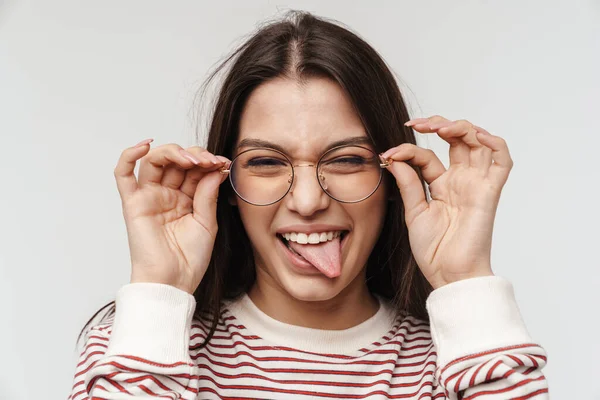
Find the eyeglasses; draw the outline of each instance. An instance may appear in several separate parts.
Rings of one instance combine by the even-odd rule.
[[[271,205],[283,199],[292,188],[296,167],[315,167],[317,180],[323,191],[332,198],[343,203],[357,203],[370,197],[378,188],[382,181],[383,169],[390,165],[391,160],[383,160],[370,149],[356,145],[345,145],[331,148],[321,156],[316,164],[293,164],[285,154],[277,150],[269,148],[253,148],[242,152],[235,157],[228,167],[221,169],[221,173],[228,174],[231,185],[236,194],[244,201],[250,204],[261,206]]]

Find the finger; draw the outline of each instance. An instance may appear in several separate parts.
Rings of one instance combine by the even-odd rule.
[[[176,144],[168,144],[156,148],[151,151],[141,160],[139,174],[138,183],[140,186],[150,183],[160,184],[165,170],[165,167],[170,164],[175,164],[184,169],[188,169],[200,162],[195,157],[188,153]]]
[[[190,170],[188,170],[182,183],[179,189],[191,199],[194,195],[197,186],[200,180],[208,173],[218,170],[222,169],[222,164],[213,165],[212,162],[210,167],[196,167]]]
[[[216,157],[225,164],[228,164],[232,162],[227,158],[223,156],[217,155]]]
[[[200,165],[202,168],[197,167],[187,171],[184,181],[181,185],[180,190],[189,197],[193,198],[196,188],[199,182],[207,173],[218,169],[220,170],[229,160],[222,156],[216,156],[219,163],[214,165],[211,161],[209,166],[205,166],[201,163]],[[202,155],[198,153],[198,158],[204,162],[209,163],[209,161]],[[193,152],[199,152],[199,150],[195,150],[189,147],[188,151]]]
[[[150,144],[154,139],[147,139],[132,147],[128,148],[123,151],[115,168],[114,173],[118,190],[122,199],[130,195],[138,189],[138,183],[134,173],[136,162],[150,151]]]
[[[423,121],[420,121],[413,125],[413,129],[417,130],[418,132],[425,133],[430,133],[435,131],[434,127],[442,127],[453,122],[439,115],[435,115],[428,118]]]
[[[164,171],[161,180],[161,185],[174,189],[178,189],[183,182],[186,175],[186,171],[175,164],[171,164],[164,167]]]
[[[487,172],[492,164],[492,150],[488,147],[483,144],[479,138],[478,132],[484,132],[489,135],[489,132],[482,128],[478,126],[474,125],[474,129],[476,130],[476,138],[482,145],[478,150],[471,151],[470,158],[470,165],[484,170]]]
[[[408,162],[413,166],[419,167],[426,182],[430,184],[441,175],[446,172],[446,168],[434,152],[429,149],[425,149],[410,143],[404,143],[387,151],[381,155],[385,160],[402,161]]]
[[[217,158],[217,157],[207,150],[201,147],[197,146],[193,146],[186,149],[189,153],[194,155],[199,159],[204,159],[208,160],[210,164],[201,164],[207,167],[212,167],[212,165],[222,165],[222,161]]]
[[[437,122],[436,123],[432,123],[428,124],[428,127],[431,132],[436,132],[440,129],[451,125],[453,124],[453,121],[447,120],[443,121]]]
[[[477,127],[467,120],[459,120],[448,126],[439,129],[438,134],[441,138],[449,142],[459,139],[469,147],[468,156],[468,163],[465,161],[464,163],[481,170],[486,174],[490,166],[491,166],[492,158],[491,150],[480,142],[477,137]]]
[[[195,192],[198,184],[203,177],[207,174],[207,171],[198,167],[186,171],[184,180],[180,187],[181,191],[190,198],[193,198]]]
[[[219,188],[220,185],[228,176],[215,169],[215,171],[209,172],[199,181],[193,196],[193,217],[202,225],[206,227],[216,226],[216,212]]]
[[[481,147],[481,143],[477,140],[476,135],[477,131],[473,124],[466,120],[458,120],[449,125],[439,129],[437,132],[440,137],[450,143],[450,139],[452,141],[460,140],[472,148],[476,148]]]
[[[414,130],[423,133],[437,133],[441,129],[452,125],[454,122],[438,115],[436,115],[429,118],[422,118],[410,121]],[[451,139],[449,141],[450,145],[449,154],[450,164],[469,164],[470,148],[459,139]]]
[[[394,176],[401,195],[405,210],[405,219],[408,226],[410,226],[412,221],[417,215],[428,207],[426,195],[420,180],[415,170],[408,164],[406,162],[398,161],[399,162],[394,162],[387,168]]]
[[[420,118],[412,119],[408,121],[403,125],[407,126],[413,126],[421,124],[437,123],[446,120],[447,122],[447,119],[438,115],[435,115],[430,117],[424,118]]]
[[[424,123],[428,121],[428,118],[415,118],[417,119],[412,119],[408,121],[403,125],[407,126],[415,126],[413,125]]]
[[[451,125],[454,121],[439,121],[441,122],[431,124],[427,122],[421,124],[417,124],[412,127],[414,130],[420,133],[434,133],[438,131],[438,129]]]
[[[179,189],[187,175],[185,170],[175,164],[171,164],[164,168],[164,172],[161,181],[161,185],[175,189]],[[215,163],[206,156],[207,152],[201,152],[196,150],[192,147],[184,150],[182,154],[191,161],[196,161],[196,165],[205,169],[206,170],[215,170]],[[190,155],[194,157],[190,159]],[[193,194],[193,189],[191,193]]]
[[[436,130],[426,130],[421,133],[430,133],[435,131],[443,140],[450,144],[449,153],[449,160],[451,165],[458,164],[463,164],[470,165],[470,155],[471,149],[467,143],[463,140],[463,136],[467,132],[461,132],[462,128],[467,129],[462,123],[457,125],[458,127],[453,128],[457,123],[453,121],[449,121]]]
[[[486,130],[480,130],[477,136],[481,143],[491,149],[493,163],[490,167],[488,173],[488,177],[497,182],[501,187],[505,184],[507,180],[514,163],[510,155],[508,147],[506,142],[503,138],[489,134]]]

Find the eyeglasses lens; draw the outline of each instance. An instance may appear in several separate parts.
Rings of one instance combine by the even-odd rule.
[[[322,187],[330,196],[339,201],[344,202],[357,202],[363,200],[371,195],[378,188],[382,174],[381,168],[379,164],[379,160],[375,153],[366,148],[358,146],[346,146],[335,148],[326,153],[321,159],[318,169],[318,173],[319,181]]]

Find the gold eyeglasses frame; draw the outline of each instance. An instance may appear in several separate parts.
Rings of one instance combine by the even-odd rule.
[[[316,164],[293,164],[289,157],[281,151],[276,149],[265,147],[254,147],[243,151],[236,155],[227,166],[221,167],[219,170],[221,174],[228,174],[232,189],[240,199],[249,204],[257,206],[266,206],[274,204],[282,200],[290,191],[293,185],[296,167],[315,167],[317,175],[317,179],[322,190],[331,198],[342,203],[357,203],[365,200],[374,194],[380,186],[383,175],[381,173],[377,184],[374,190],[368,195],[358,200],[352,201],[343,201],[336,198],[327,191],[327,188],[323,187],[324,175],[319,176],[318,167],[325,156],[331,152],[347,147],[359,147],[376,155],[374,151],[366,147],[358,145],[350,145],[346,144],[339,146],[333,147],[322,154]],[[244,198],[236,189],[231,177],[231,167],[238,157],[245,153],[254,150],[264,150],[273,151],[283,156],[289,163],[292,169],[288,182],[290,183],[288,190],[279,198],[272,202],[265,204],[256,204]],[[388,167],[395,161],[390,158],[384,159],[381,155],[377,155],[380,161],[379,166],[382,170]]]

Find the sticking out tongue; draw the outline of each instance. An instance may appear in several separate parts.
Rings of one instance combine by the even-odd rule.
[[[300,244],[290,241],[288,243],[290,247],[314,266],[325,275],[330,278],[338,277],[341,273],[341,243],[339,235],[337,238],[318,244]]]

